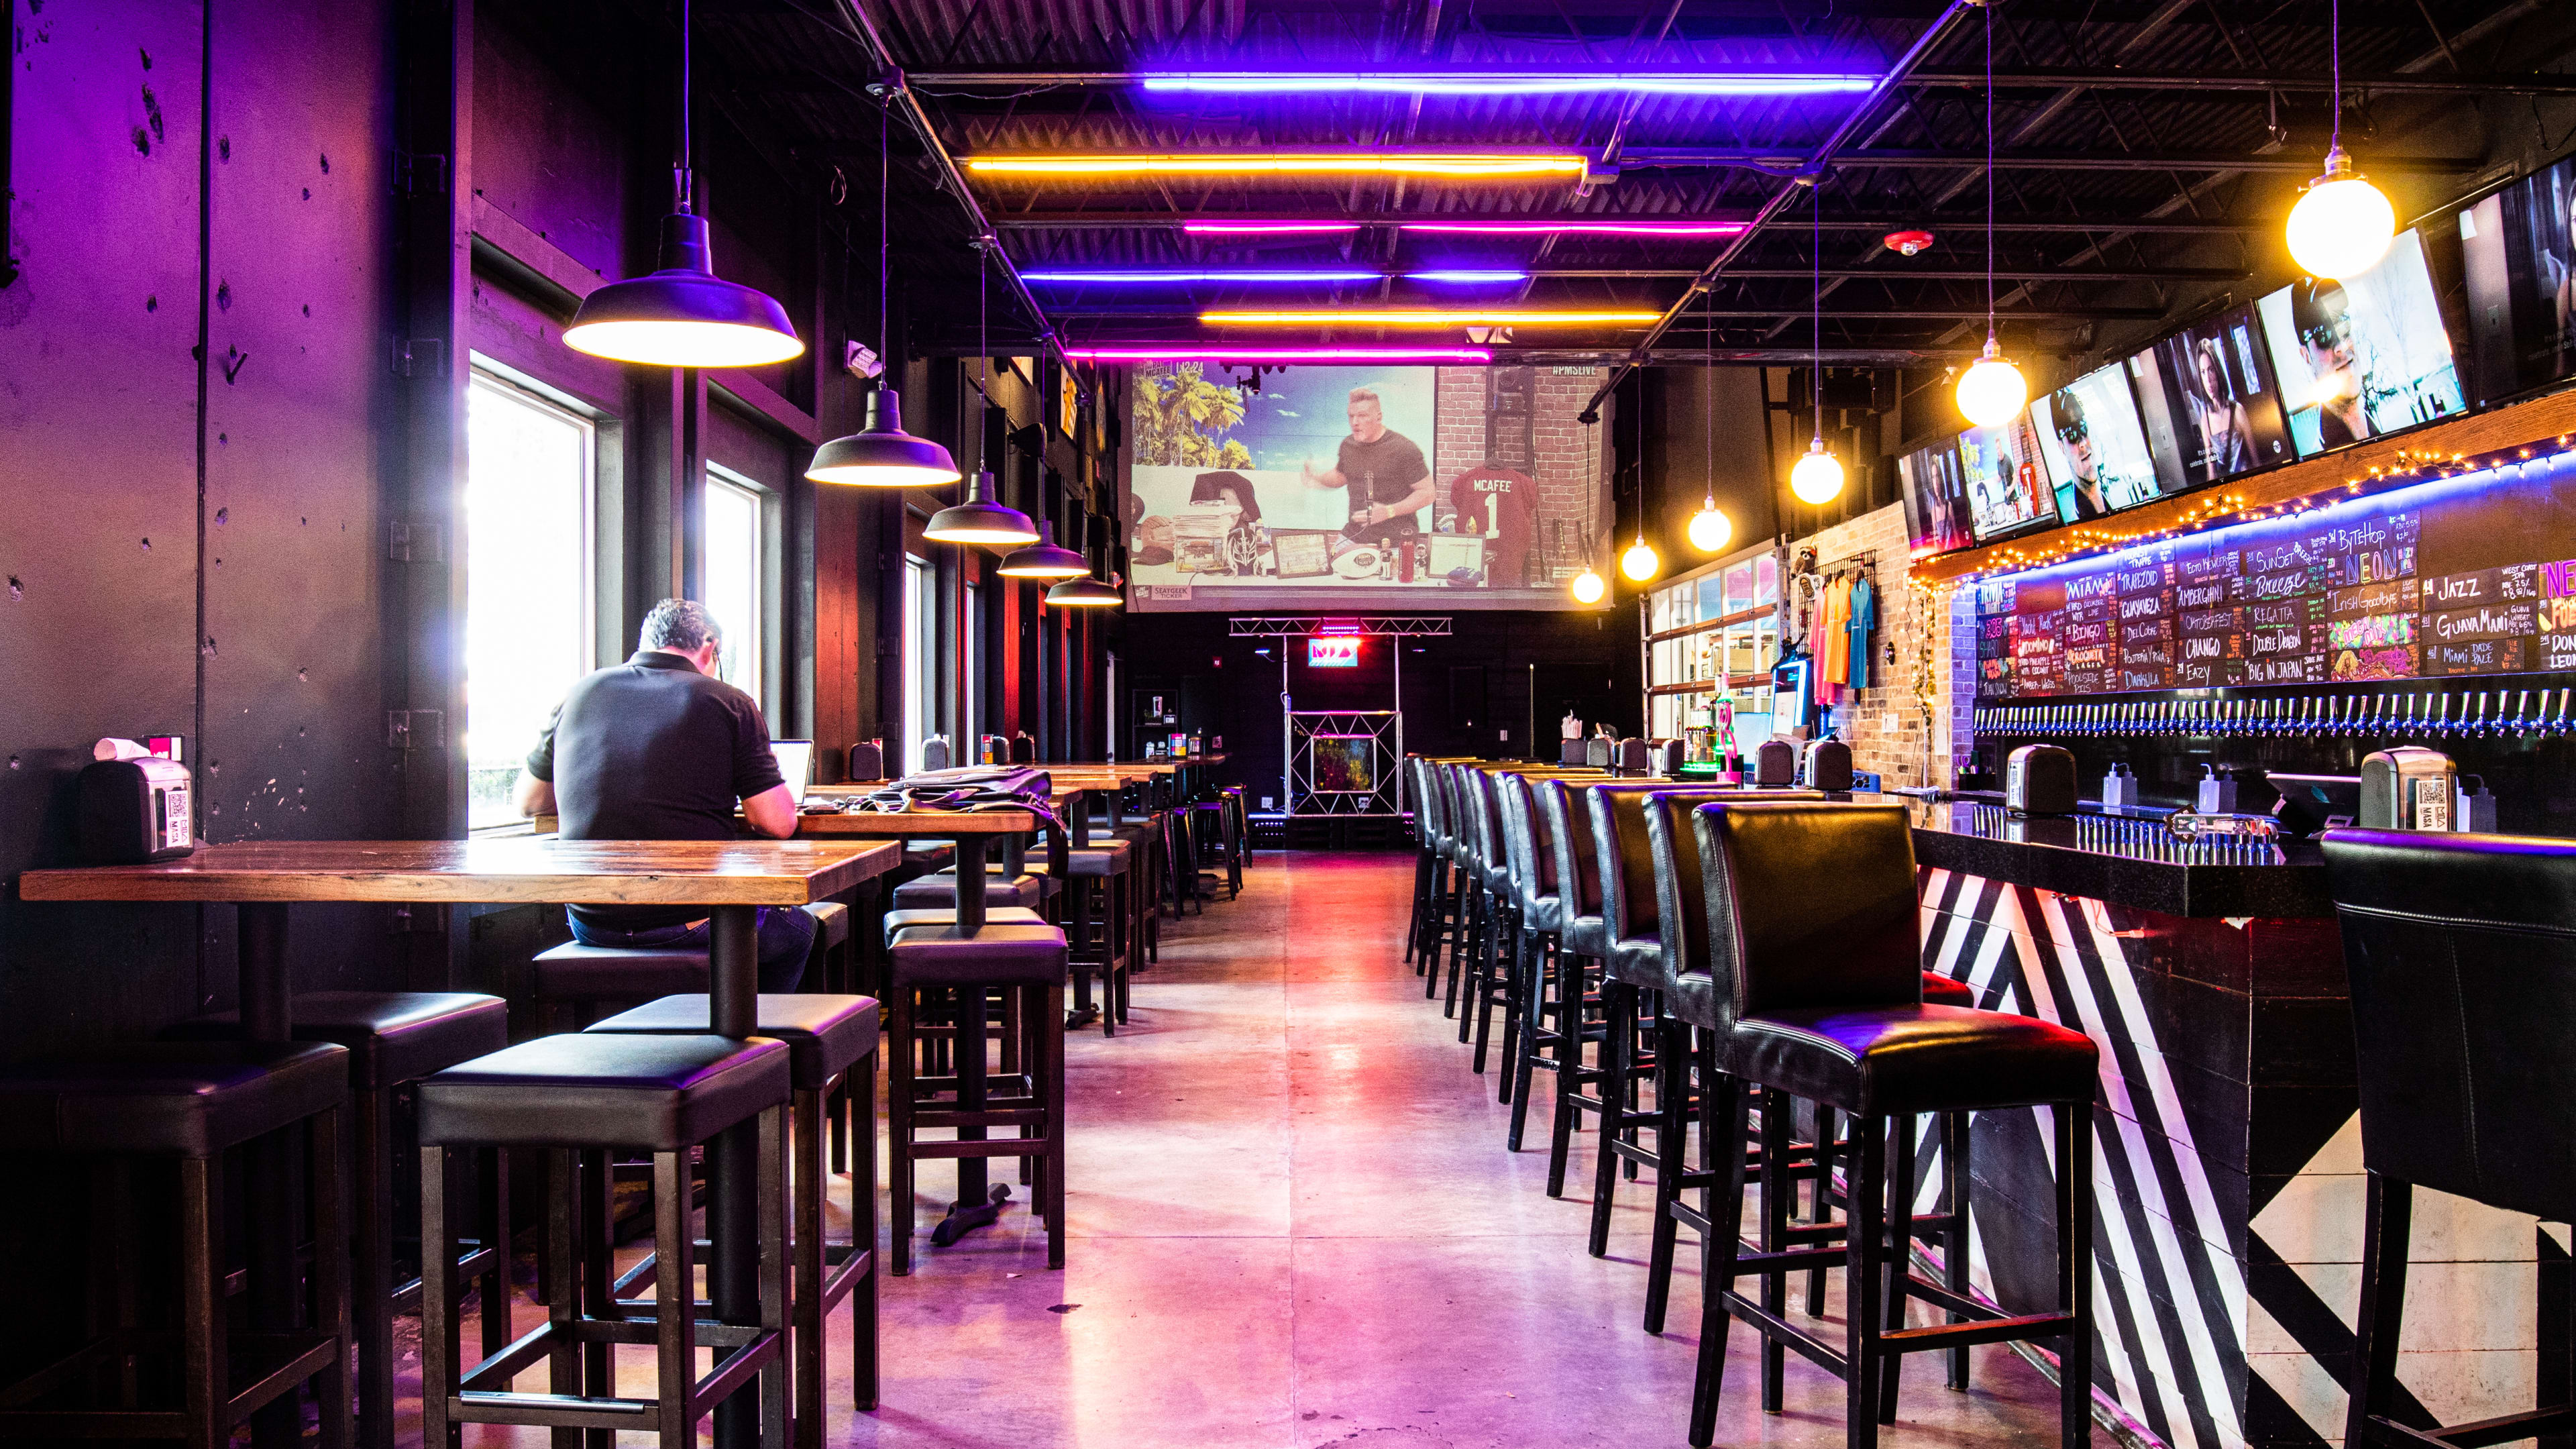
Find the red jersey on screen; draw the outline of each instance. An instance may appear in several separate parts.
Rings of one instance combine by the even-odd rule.
[[[1460,533],[1490,534],[1486,548],[1486,585],[1498,588],[1528,587],[1527,562],[1536,532],[1538,483],[1530,476],[1511,469],[1487,465],[1461,474],[1452,484],[1453,530]]]

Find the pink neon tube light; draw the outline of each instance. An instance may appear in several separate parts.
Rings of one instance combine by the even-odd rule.
[[[1478,348],[1288,348],[1182,343],[1150,344],[1068,349],[1071,358],[1096,362],[1169,362],[1202,361],[1257,363],[1413,362],[1491,363],[1491,351]]]

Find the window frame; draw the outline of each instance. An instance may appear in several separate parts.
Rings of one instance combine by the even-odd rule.
[[[602,588],[601,535],[603,435],[610,431],[613,421],[564,394],[476,354],[467,369],[465,406],[470,415],[474,390],[481,387],[510,402],[575,426],[582,441],[579,542],[576,554],[582,574],[577,596],[581,613],[577,634],[581,648],[575,680],[601,667]],[[464,716],[462,736],[470,741],[475,726],[471,699],[472,535],[469,498],[473,463],[468,423],[463,472],[466,476],[456,504],[456,568],[461,582],[456,633],[457,689]],[[471,750],[460,750],[458,765],[467,779],[464,806],[468,836],[529,830],[529,821],[516,817],[475,825],[471,778],[474,765]]]
[[[758,614],[747,631],[739,620],[718,620],[726,628],[728,640],[746,636],[755,650],[745,692],[752,695],[775,734],[780,690],[781,569],[780,500],[776,492],[741,471],[710,460],[705,465],[705,498],[713,498],[719,489],[746,497],[751,505],[753,597]],[[710,546],[704,556],[711,562],[714,553]],[[703,501],[699,516],[706,517]]]

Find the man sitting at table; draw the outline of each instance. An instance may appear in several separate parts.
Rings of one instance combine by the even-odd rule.
[[[557,812],[563,839],[728,841],[737,837],[735,808],[759,835],[785,839],[797,829],[798,799],[780,775],[760,707],[749,695],[713,677],[722,630],[701,603],[675,598],[657,602],[643,624],[634,656],[575,682],[553,715],[518,778],[514,801],[523,816]],[[572,935],[583,944],[606,947],[708,947],[710,923],[702,906],[568,906]],[[802,979],[816,929],[815,919],[801,908],[761,908],[756,912],[760,991],[793,993]]]

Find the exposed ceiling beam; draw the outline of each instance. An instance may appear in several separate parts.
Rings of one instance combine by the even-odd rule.
[[[990,221],[998,231],[1177,229],[1187,223],[1270,221],[1327,221],[1374,227],[1446,222],[1563,220],[1573,226],[1610,221],[1742,221],[1742,217],[1675,214],[1608,215],[1566,214],[1551,218],[1550,214],[1273,212],[1237,214],[1136,211],[1035,211],[994,215]],[[1997,232],[2050,233],[2116,232],[2173,235],[2234,235],[2274,228],[2277,220],[2148,220],[2091,216],[2003,217],[1996,221]],[[1969,229],[1984,230],[1983,214],[1939,216],[1915,214],[1827,214],[1823,229],[1871,231]],[[1707,237],[1658,238],[1650,235],[1612,234],[1602,240],[1648,244],[1705,244]],[[1293,235],[1274,236],[1208,236],[1211,242],[1293,244],[1301,239]],[[1331,240],[1329,233],[1304,240]]]
[[[2182,71],[2085,67],[2026,67],[1996,73],[1997,89],[2109,88],[2260,94],[2272,92],[2324,92],[2332,89],[2332,80],[2322,72]],[[2576,95],[2576,75],[2507,72],[2433,75],[2399,73],[2344,77],[2345,89],[2368,93],[2498,93],[2524,95]],[[1128,70],[1085,70],[1026,67],[912,73],[912,84],[932,88],[1015,90],[1030,87],[1125,87],[1139,83],[1150,73]],[[1901,82],[1908,86],[1982,88],[1986,77],[1979,71],[1925,70],[1911,74]],[[781,76],[778,85],[789,88],[812,84],[805,76]]]

